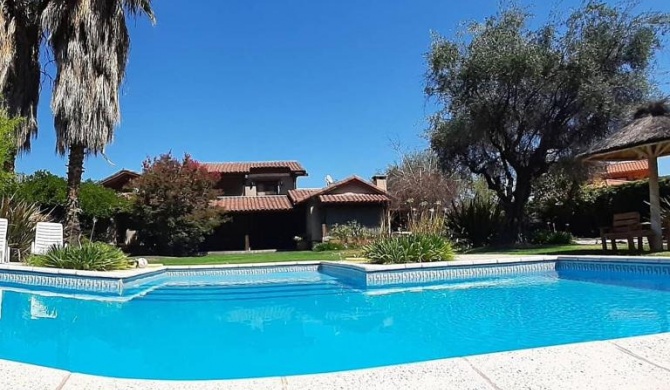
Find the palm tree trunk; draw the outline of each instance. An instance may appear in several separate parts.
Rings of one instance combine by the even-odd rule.
[[[71,145],[69,153],[67,179],[68,191],[66,204],[65,227],[65,237],[67,242],[71,244],[79,244],[81,235],[81,228],[79,218],[80,209],[79,204],[79,192],[81,183],[85,153],[85,148],[81,145]]]

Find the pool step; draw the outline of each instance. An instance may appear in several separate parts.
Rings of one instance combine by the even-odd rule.
[[[292,283],[285,282],[281,283],[246,284],[232,284],[182,285],[161,287],[148,293],[141,299],[150,300],[184,300],[188,301],[215,300],[234,300],[255,299],[325,295],[339,294],[345,289],[342,285],[331,282],[307,282]]]

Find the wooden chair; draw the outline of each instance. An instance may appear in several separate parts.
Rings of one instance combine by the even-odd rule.
[[[607,239],[611,240],[612,250],[617,250],[616,239],[627,239],[629,250],[635,250],[635,238],[637,238],[638,246],[638,250],[643,250],[643,237],[647,237],[648,241],[655,234],[648,225],[641,223],[641,218],[639,212],[627,212],[629,213],[614,214],[613,219],[612,227],[601,227],[600,231],[603,250],[607,250]]]

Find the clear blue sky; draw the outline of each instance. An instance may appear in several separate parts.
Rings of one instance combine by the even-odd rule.
[[[107,152],[114,167],[101,158],[89,158],[86,162],[85,178],[101,179],[122,168],[139,170],[144,159],[170,150],[177,154],[188,152],[199,161],[233,161],[295,159],[303,163],[310,175],[301,181],[300,187],[321,186],[326,173],[339,180],[353,173],[368,178],[398,158],[391,145],[396,142],[404,149],[422,148],[428,144],[422,137],[432,107],[423,95],[424,55],[429,47],[431,30],[452,37],[461,22],[482,19],[496,12],[499,0],[472,0],[461,2],[446,0],[350,0],[328,1],[300,0],[200,0],[191,3],[169,0],[154,0],[158,23],[153,27],[145,20],[132,21],[132,46],[129,67],[122,95],[122,121]],[[20,158],[18,170],[29,173],[43,168],[64,176],[66,160],[55,155],[53,123],[49,103],[51,91],[47,82],[42,92],[39,116],[40,132],[31,153]],[[537,0],[528,8],[535,14],[538,23],[545,20],[551,11],[563,12],[579,4],[579,0],[566,0],[550,6],[547,1]],[[666,49],[659,57],[657,76],[665,92],[670,94],[670,51]],[[670,11],[668,0],[642,0],[640,9]],[[661,174],[670,174],[670,160],[661,162]]]

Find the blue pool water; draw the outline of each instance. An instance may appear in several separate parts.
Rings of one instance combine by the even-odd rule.
[[[108,302],[3,290],[0,317],[0,358],[37,364],[91,374],[119,377],[162,379],[223,379],[327,372],[586,341],[656,333],[670,331],[670,280],[642,280],[623,286],[612,280],[591,281],[579,273],[539,273],[389,289],[357,290],[318,272],[300,273],[259,277],[250,283],[217,285],[217,277],[177,280],[126,302]]]

